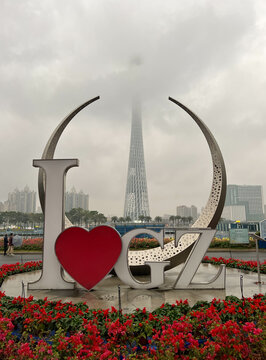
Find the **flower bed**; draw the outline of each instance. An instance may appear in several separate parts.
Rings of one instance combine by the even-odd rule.
[[[43,238],[29,238],[27,239],[23,239],[22,245],[21,248],[23,250],[43,250]]]
[[[32,261],[21,264],[18,262],[14,264],[5,264],[0,267],[0,287],[2,283],[7,276],[12,275],[19,273],[27,272],[41,269],[42,267],[42,261]]]
[[[120,314],[115,308],[103,310],[92,310],[84,303],[77,304],[36,300],[31,297],[27,298],[9,298],[0,293],[0,303],[1,307],[0,316],[0,359],[89,359],[163,359],[264,359],[266,354],[265,343],[266,332],[265,321],[266,297],[262,295],[240,300],[234,297],[228,297],[223,301],[215,299],[211,302],[199,302],[190,307],[187,301],[177,301],[174,305],[164,304],[152,312],[138,309],[131,314]]]
[[[155,238],[133,238],[130,243],[130,249],[133,250],[139,250],[153,248],[160,246],[158,242]],[[173,240],[173,239],[166,238],[165,240],[164,238],[164,244],[166,244]]]
[[[185,359],[264,359],[266,355],[266,296],[261,294],[250,298],[239,299],[230,295],[224,300],[213,299],[211,302],[201,301],[190,307],[187,300],[178,301],[174,304],[164,304],[159,308],[151,312],[139,308],[131,314],[120,313],[114,308],[103,310],[92,310],[84,303],[75,304],[41,300],[34,300],[32,296],[25,299],[21,297],[14,298],[8,297],[0,292],[0,359],[17,359],[21,360],[36,359],[74,359],[95,359],[99,360],[108,359],[112,360],[129,359],[156,359],[160,360]],[[29,262],[24,264],[3,265],[0,269],[0,280],[11,274],[27,271],[37,270],[41,268],[41,262]],[[213,258],[205,260],[217,264],[224,263],[228,266],[234,263],[251,263],[233,259]]]
[[[16,247],[17,250],[31,250],[42,251],[43,249],[43,238],[24,238],[22,242],[22,246],[20,247]],[[1,238],[0,241],[0,250],[3,250],[4,246],[3,245],[3,238]]]
[[[255,240],[251,237],[249,238],[249,242],[246,244],[238,244],[230,243],[230,239],[228,238],[218,238],[214,237],[210,245],[210,248],[241,248],[248,249],[255,248],[256,246]]]
[[[218,239],[220,238],[214,238],[210,244],[210,248],[244,248],[248,249],[251,248],[255,248],[255,243],[254,239],[250,238],[249,244],[230,244],[229,238]],[[159,246],[158,241],[154,238],[145,237],[141,238],[133,238],[130,244],[130,250],[138,250],[154,248]],[[31,250],[42,251],[43,247],[43,238],[26,238],[28,239],[23,239],[22,246],[17,248],[23,250]],[[173,240],[172,238],[167,238],[163,240],[165,244],[166,244]],[[3,238],[0,238],[0,250],[3,250]]]
[[[217,258],[215,257],[210,258],[206,255],[203,260],[204,263],[208,263],[216,265],[225,264],[227,268],[228,267],[244,270],[255,272],[257,272],[257,261],[246,261],[232,258],[226,259],[222,257]],[[266,274],[266,261],[262,262],[260,262],[260,271],[262,274]]]
[[[42,261],[32,261],[21,264],[18,262],[14,264],[5,264],[0,267],[0,286],[5,278],[10,275],[31,271],[38,270],[42,269]],[[254,272],[257,272],[257,261],[245,261],[237,259],[229,258],[231,259],[226,259],[222,257],[217,258],[215,257],[210,258],[206,255],[203,260],[203,263],[209,263],[215,265],[225,264],[228,267],[236,268],[242,270],[246,270]],[[266,261],[262,262],[264,263],[260,263],[260,271],[262,274],[266,274]]]

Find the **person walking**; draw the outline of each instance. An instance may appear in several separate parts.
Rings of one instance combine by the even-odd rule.
[[[4,239],[4,255],[7,255],[8,243],[8,238],[7,234],[5,234]]]
[[[13,233],[11,233],[8,239],[8,246],[7,255],[14,256],[13,250],[14,252],[13,239]]]

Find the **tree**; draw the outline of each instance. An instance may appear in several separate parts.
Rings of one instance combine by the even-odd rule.
[[[99,211],[94,210],[92,211],[90,211],[89,222],[89,223],[93,223],[96,224],[97,222],[97,217],[99,213],[97,212]]]
[[[118,221],[118,217],[117,216],[113,216],[111,219],[112,222],[115,223]]]
[[[82,225],[83,218],[84,214],[84,210],[81,208],[72,208],[67,214],[67,216],[72,223],[78,225]]]
[[[174,225],[172,226],[175,226],[175,216],[173,215],[172,214],[169,218],[170,222]]]
[[[142,222],[144,222],[145,216],[143,215],[139,215],[139,218],[138,219]]]
[[[183,225],[187,224],[188,219],[186,218],[188,217],[181,217],[181,220]]]
[[[91,219],[91,214],[89,213],[92,213],[88,210],[84,210],[84,214],[83,217],[85,225],[85,227],[88,227],[89,223]]]
[[[193,218],[194,217],[189,216],[187,217],[188,223],[189,224],[192,222]]]
[[[44,216],[43,213],[36,213],[34,214],[35,222],[36,223],[37,223],[39,227],[42,225],[43,225],[44,220]]]
[[[126,222],[130,222],[131,220],[130,216],[126,216],[125,221]]]
[[[104,215],[105,214],[99,213],[95,216],[95,225],[96,223],[101,224],[106,223],[107,219]]]
[[[87,216],[88,218],[88,223],[90,224],[92,223],[96,224],[97,222],[98,211],[94,210],[91,211],[90,210],[88,215],[86,215],[86,214],[85,212],[85,217]]]
[[[119,217],[118,220],[118,222],[122,223],[126,222],[125,221],[124,217]]]
[[[150,216],[145,216],[144,219],[145,222],[149,223],[152,219]]]
[[[162,217],[158,216],[156,216],[154,220],[156,220],[154,221],[158,223],[162,222]]]
[[[177,215],[176,217],[175,215],[175,220],[177,220],[177,225],[180,225],[181,216]]]

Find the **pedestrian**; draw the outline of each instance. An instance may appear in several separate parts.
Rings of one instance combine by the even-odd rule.
[[[13,239],[13,233],[11,233],[8,239],[8,246],[7,255],[14,256],[13,250],[14,252]]]
[[[8,245],[8,238],[7,234],[5,234],[4,239],[4,255],[8,254],[7,253]]]

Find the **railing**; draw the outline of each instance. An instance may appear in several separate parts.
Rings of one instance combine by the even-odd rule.
[[[256,246],[257,263],[258,280],[259,285],[260,284],[262,283],[261,280],[260,270],[259,253],[259,249],[258,242],[260,241],[264,241],[266,240],[257,235],[253,233],[249,233],[249,236],[253,238],[255,240]]]

